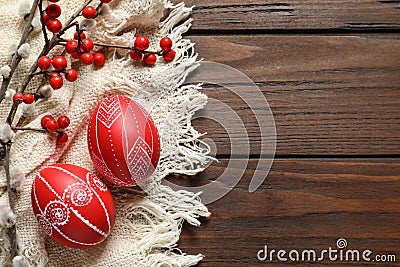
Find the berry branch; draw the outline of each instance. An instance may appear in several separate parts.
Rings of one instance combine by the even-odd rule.
[[[28,131],[41,132],[43,133],[48,132],[44,129],[39,129],[27,127],[23,128],[24,127],[12,127],[12,130],[15,131]]]
[[[95,14],[94,18],[98,17],[98,16],[100,13],[102,7],[104,3],[102,2],[100,2],[98,6],[96,8],[96,16]]]
[[[45,41],[45,46],[48,46],[49,42],[49,41],[45,24],[43,23],[41,23],[45,21],[45,19],[43,9],[43,0],[40,0],[39,2],[39,6],[40,18],[42,31]]]
[[[101,67],[105,64],[106,56],[101,52],[92,52],[96,46],[105,49],[111,49],[116,48],[129,50],[131,59],[138,61],[142,60],[148,66],[154,66],[161,55],[166,63],[175,60],[176,52],[172,49],[173,43],[169,37],[162,38],[159,43],[161,50],[157,51],[149,51],[150,41],[144,36],[136,36],[133,47],[113,44],[95,43],[87,37],[80,24],[76,19],[82,15],[86,20],[97,18],[103,6],[112,0],[102,0],[96,8],[89,5],[93,0],[86,0],[82,5],[63,25],[58,18],[62,11],[60,5],[54,4],[60,0],[47,0],[50,2],[44,10],[43,0],[35,0],[27,16],[23,33],[18,48],[24,45],[29,35],[33,30],[32,21],[37,10],[39,8],[41,28],[45,42],[42,50],[17,89],[12,95],[13,102],[5,123],[0,123],[0,128],[8,133],[8,139],[2,139],[5,135],[0,132],[0,159],[5,169],[10,212],[14,215],[15,201],[15,192],[12,187],[13,178],[10,172],[10,154],[14,132],[21,131],[31,131],[42,133],[57,134],[57,142],[61,144],[68,142],[68,135],[64,131],[70,124],[69,117],[61,116],[57,119],[50,115],[42,116],[41,123],[42,129],[24,127],[25,115],[20,116],[18,123],[14,123],[16,112],[22,102],[28,106],[41,99],[45,99],[51,96],[52,90],[59,90],[63,85],[64,79],[70,82],[75,82],[78,78],[78,72],[71,68],[67,69],[68,62],[65,56],[67,54],[87,65],[94,65]],[[20,62],[24,57],[20,55],[19,50],[12,57],[9,74],[6,78],[3,74],[3,80],[0,91],[0,105],[4,98],[13,75]],[[18,253],[18,245],[15,221],[6,230],[6,235],[10,242],[10,255],[12,260]],[[40,87],[33,93],[25,93],[32,79],[38,76],[43,77]],[[51,59],[48,55],[58,45],[65,46],[64,51],[59,55]],[[63,36],[68,30],[75,27],[74,39],[69,40]],[[48,32],[54,33],[49,40]],[[48,79],[49,85],[45,85]]]
[[[28,74],[25,78],[23,82],[17,91],[17,93],[23,93],[30,82],[35,75],[33,75],[38,67],[38,61],[40,57],[45,56],[60,42],[62,36],[67,30],[76,24],[71,24],[79,15],[83,9],[87,7],[93,0],[86,0],[80,9],[74,13],[66,23],[64,27],[60,29],[59,28],[58,24],[62,24],[56,19],[50,19],[46,22],[46,20],[41,21],[43,25],[45,22],[48,29],[54,33],[58,32],[58,34],[53,34],[53,38],[49,42],[43,49],[38,58],[31,67]],[[18,103],[14,102],[12,107],[7,118],[7,123],[11,125],[16,113],[18,107]],[[37,6],[39,0],[35,0],[36,5]],[[32,13],[36,12],[36,7],[34,8]],[[30,17],[33,16],[31,13]],[[55,27],[54,25],[58,25]]]
[[[140,50],[134,47],[125,46],[121,45],[108,44],[100,43],[94,43],[95,46],[98,46],[108,48],[115,48],[122,49],[131,50],[146,54],[151,54],[160,55],[160,57],[163,53],[163,50],[157,51],[158,52],[152,51]]]

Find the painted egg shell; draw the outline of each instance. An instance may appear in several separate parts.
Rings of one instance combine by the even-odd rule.
[[[54,164],[40,171],[33,183],[31,193],[31,197],[34,214],[43,230],[54,240],[63,245],[74,248],[87,248],[98,244],[105,240],[112,230],[115,220],[115,210],[113,198],[110,192],[104,183],[92,173],[85,169],[74,165],[66,164]]]
[[[90,120],[88,128],[88,146],[91,158],[96,168],[103,177],[112,183],[121,186],[127,187],[139,185],[152,175],[157,165],[160,155],[160,143],[158,131],[151,117],[145,109],[135,101],[128,97],[119,95],[112,95],[102,100],[95,109]]]

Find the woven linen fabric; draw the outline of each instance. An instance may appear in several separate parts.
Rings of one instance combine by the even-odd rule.
[[[26,182],[23,190],[18,193],[16,201],[17,229],[22,246],[20,254],[27,258],[32,266],[193,266],[203,258],[202,254],[188,256],[176,247],[184,220],[195,226],[200,225],[197,217],[210,215],[207,209],[201,202],[199,195],[185,191],[175,191],[161,184],[163,178],[172,172],[191,175],[203,170],[203,166],[210,160],[208,147],[198,139],[202,136],[191,125],[190,120],[194,113],[206,105],[207,97],[199,91],[200,87],[192,85],[183,86],[185,78],[198,64],[192,43],[180,36],[191,27],[190,8],[163,0],[113,0],[96,20],[97,26],[87,34],[96,42],[108,43],[131,46],[135,37],[143,34],[148,36],[153,51],[158,49],[158,41],[167,34],[172,39],[177,56],[173,62],[167,63],[160,59],[154,67],[145,67],[143,63],[130,60],[128,51],[116,49],[104,50],[108,59],[104,67],[85,66],[72,58],[68,60],[79,73],[79,79],[74,83],[65,82],[63,88],[54,92],[52,97],[45,101],[37,101],[35,110],[28,115],[23,126],[39,128],[42,115],[52,114],[55,118],[65,114],[72,120],[67,132],[70,138],[66,145],[57,145],[55,135],[33,132],[18,132],[14,140],[11,153],[11,166],[19,166],[26,174]],[[145,185],[145,191],[138,188],[123,189],[108,185],[114,196],[117,214],[114,230],[106,241],[95,247],[82,250],[63,247],[46,236],[39,226],[31,208],[30,190],[36,173],[46,166],[56,162],[75,164],[96,173],[88,152],[86,137],[87,125],[92,111],[100,100],[109,94],[122,94],[130,96],[144,106],[151,114],[159,130],[161,141],[161,159],[155,172]],[[19,42],[23,30],[24,20],[18,14],[19,0],[0,0],[0,67],[10,63],[9,46],[14,42]],[[31,57],[22,60],[9,88],[16,89],[43,47],[44,41],[41,31],[32,33],[27,42],[31,45]],[[62,8],[61,22],[65,22],[85,1],[62,0],[58,3]],[[1,203],[7,203],[5,172],[0,169]],[[0,120],[4,121],[12,104],[11,100],[5,100],[0,106]],[[34,92],[42,81],[37,77],[30,83],[27,92]],[[62,53],[61,47],[57,47],[50,55],[54,56]],[[3,249],[0,259],[4,263],[8,253]],[[73,29],[67,31],[67,36],[72,37]],[[21,116],[21,107],[15,121]],[[93,1],[94,6],[100,1]]]

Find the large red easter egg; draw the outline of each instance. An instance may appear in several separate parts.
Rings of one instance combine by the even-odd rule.
[[[40,171],[33,183],[31,193],[31,199],[34,213],[40,225],[46,234],[59,243],[66,246],[74,248],[87,248],[98,244],[105,240],[112,230],[115,220],[115,210],[113,198],[110,192],[104,183],[92,173],[85,169],[74,165],[66,164],[54,164]]]
[[[135,101],[128,97],[119,95],[112,95],[102,100],[95,109],[91,117],[88,128],[88,146],[91,158],[96,168],[103,177],[109,181],[117,185],[127,187],[139,185],[152,175],[158,163],[160,155],[160,143],[158,131],[151,117],[145,109]]]

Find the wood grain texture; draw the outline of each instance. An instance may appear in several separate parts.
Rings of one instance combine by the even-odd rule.
[[[210,32],[214,30],[227,31],[235,31],[240,30],[244,31],[255,30],[265,31],[288,30],[330,30],[340,31],[385,30],[400,30],[400,2],[396,0],[366,0],[362,1],[352,0],[327,0],[323,1],[313,0],[291,0],[287,1],[277,0],[271,0],[267,1],[263,0],[221,0],[217,1],[209,0],[190,0],[184,2],[188,5],[194,5],[193,19],[194,19],[192,31]]]
[[[256,160],[251,160],[244,176],[238,185],[225,197],[209,206],[213,214],[210,218],[204,220],[200,228],[185,226],[179,245],[185,252],[193,254],[204,253],[205,259],[198,267],[213,266],[265,266],[266,262],[257,261],[256,254],[265,244],[274,249],[312,249],[319,250],[326,249],[330,246],[334,248],[338,238],[346,238],[350,249],[369,249],[376,253],[397,254],[397,260],[400,256],[400,186],[400,159],[380,159],[358,159],[328,160],[308,159],[300,160],[276,160],[268,177],[259,190],[250,194],[247,189],[256,165]],[[189,186],[195,186],[208,183],[217,179],[227,166],[227,160],[223,160],[210,167],[203,173],[193,178],[175,176],[169,178],[173,183]],[[398,261],[397,264],[371,264],[367,266],[400,266]],[[352,266],[365,266],[365,263],[351,263]],[[344,266],[349,264],[335,262],[334,266]],[[327,261],[323,265],[333,264]]]
[[[216,85],[206,85],[204,91],[211,100],[221,101],[233,110],[243,122],[250,140],[250,161],[240,182],[223,198],[209,205],[212,216],[203,220],[202,227],[194,228],[185,224],[179,246],[185,252],[191,254],[203,253],[206,258],[197,266],[286,266],[281,262],[259,262],[255,255],[266,244],[272,249],[314,249],[318,251],[336,246],[337,238],[346,238],[350,249],[371,249],[375,254],[396,254],[397,263],[371,263],[343,262],[301,263],[296,266],[400,266],[400,112],[400,1],[372,0],[329,0],[325,1],[307,0],[272,1],[250,0],[186,0],[186,5],[194,5],[192,36],[188,36],[196,45],[196,52],[206,60],[226,64],[244,73],[254,81],[268,102],[275,119],[277,135],[277,157],[267,178],[255,193],[249,194],[248,187],[257,164],[256,157],[270,152],[261,150],[261,139],[272,140],[271,132],[261,135],[253,111],[266,110],[266,104],[248,105],[232,91],[249,87],[233,82],[234,74],[215,72],[209,75],[234,89]],[[242,160],[248,156],[245,151],[232,152],[230,144],[243,145],[247,141],[236,127],[234,116],[222,116],[218,123],[210,119],[222,114],[222,106],[209,105],[192,124],[201,132],[207,132],[213,152],[220,160],[195,177],[171,176],[169,180],[181,185],[200,186],[216,180],[226,169],[230,157]],[[193,73],[192,81],[208,81],[199,73]],[[235,129],[228,136],[224,126]],[[249,100],[256,100],[260,97],[255,92]],[[229,187],[226,183],[219,181],[219,187]]]
[[[300,36],[280,35],[239,36],[235,35],[223,36],[188,36],[196,45],[196,51],[206,60],[225,64],[235,68],[250,77],[259,87],[269,104],[274,115],[277,132],[277,155],[283,155],[392,155],[400,153],[400,89],[400,35],[321,36],[309,35]],[[206,86],[205,92],[210,98],[220,100],[233,108],[243,121],[251,141],[251,154],[258,155],[266,152],[260,151],[261,136],[252,109],[266,109],[263,105],[249,107],[237,96],[229,90],[215,86]],[[217,154],[229,155],[231,142],[244,143],[247,139],[236,133],[230,135],[231,141],[222,126],[205,119],[199,119],[194,122],[195,128],[202,132],[208,132],[209,136],[215,143]],[[218,113],[218,108],[209,105],[201,114],[206,115]],[[215,73],[215,78],[221,77],[221,82],[233,80],[227,74]],[[231,125],[234,119],[226,116],[222,124]],[[205,78],[195,72],[191,80],[200,80]],[[270,135],[262,138],[270,139]]]

